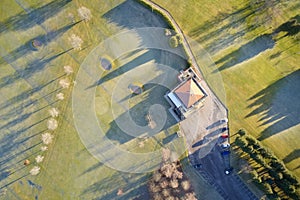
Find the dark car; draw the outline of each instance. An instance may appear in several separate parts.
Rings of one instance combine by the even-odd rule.
[[[195,167],[193,168],[197,169],[202,168],[202,165],[201,164],[197,164],[193,166]]]
[[[233,171],[233,168],[231,166],[230,168],[226,168],[224,171],[225,174],[228,175]]]
[[[227,150],[222,152],[221,153],[222,156],[229,155],[231,153],[229,152],[231,151]]]

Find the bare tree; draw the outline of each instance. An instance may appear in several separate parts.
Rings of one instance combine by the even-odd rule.
[[[72,34],[71,37],[68,38],[69,41],[72,47],[76,50],[80,50],[82,49],[82,45],[83,41],[80,37],[74,34]]]
[[[170,186],[173,188],[178,188],[179,184],[177,179],[172,179],[170,182]]]
[[[51,108],[50,110],[49,108],[49,113],[51,116],[52,117],[58,117],[59,113],[58,109],[56,108]]]
[[[68,65],[66,66],[64,66],[64,71],[67,75],[71,75],[74,71],[72,67]]]
[[[50,130],[54,130],[58,127],[58,123],[56,119],[52,118],[50,118],[47,122],[47,128]]]
[[[162,151],[162,158],[163,162],[167,162],[170,158],[171,152],[168,148],[163,148]]]
[[[63,78],[65,79],[61,79],[59,82],[60,86],[65,89],[69,88],[70,84],[70,82],[68,78]]]
[[[51,143],[52,143],[52,141],[54,137],[52,134],[45,132],[47,133],[42,134],[42,142],[46,145],[47,145]]]
[[[35,159],[37,163],[39,163],[43,161],[44,157],[45,156],[38,155]]]
[[[41,151],[47,151],[48,149],[48,147],[46,146],[42,146],[41,149]]]
[[[186,180],[181,182],[181,187],[182,185],[183,190],[188,191],[190,189],[190,185],[189,181]]]
[[[57,99],[60,100],[64,100],[64,94],[62,93],[58,93],[56,96]]]
[[[196,196],[195,198],[195,193],[193,192],[189,193],[186,193],[184,197],[184,200],[197,200]]]
[[[31,176],[32,175],[36,175],[39,174],[40,170],[40,167],[36,166],[34,166],[30,171]]]
[[[83,6],[81,6],[81,7],[77,9],[79,15],[81,19],[82,20],[89,21],[92,17],[91,11],[87,8]]]

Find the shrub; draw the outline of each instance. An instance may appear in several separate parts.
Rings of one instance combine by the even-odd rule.
[[[171,38],[170,36],[169,43],[170,47],[174,48],[178,47],[179,43],[177,37],[176,36],[172,36]]]
[[[238,133],[240,136],[244,136],[246,133],[244,129],[239,129]]]

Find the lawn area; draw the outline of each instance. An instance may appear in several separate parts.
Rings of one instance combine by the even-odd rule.
[[[186,67],[186,59],[181,48],[171,49],[168,45],[168,39],[164,34],[164,28],[168,27],[164,20],[133,1],[106,1],[102,4],[96,0],[84,2],[65,0],[45,1],[41,3],[34,0],[24,0],[12,1],[5,0],[1,2],[0,45],[0,95],[0,199],[133,199],[137,198],[148,199],[147,184],[149,170],[142,173],[130,173],[134,165],[137,170],[157,168],[161,159],[161,146],[169,147],[173,152],[172,157],[177,157],[185,151],[184,138],[177,136],[178,126],[176,122],[167,110],[169,106],[163,96],[169,90],[177,85],[176,78],[178,71]],[[123,43],[116,39],[118,50],[133,48],[118,54],[109,54],[117,52],[99,48],[99,44],[114,34],[134,28],[148,27],[151,26],[162,27],[151,36],[146,34],[147,30],[141,31],[123,39]],[[85,143],[79,132],[81,123],[90,119],[87,113],[76,113],[76,111],[93,109],[93,118],[101,131],[96,139],[90,138],[93,143]],[[113,59],[114,65],[112,71],[105,71],[98,66],[99,56],[108,56]],[[51,117],[49,112],[50,108],[57,108],[59,115],[55,117],[59,126],[54,130],[47,130],[47,123]],[[81,6],[89,8],[93,16],[90,21],[81,21],[76,10]],[[142,82],[144,91],[141,95],[132,95],[128,89],[128,83]],[[42,134],[50,132],[54,138],[47,151],[42,151]],[[121,124],[128,121],[128,113],[142,131],[126,130]],[[73,49],[69,39],[72,34],[78,35],[83,41],[81,50]],[[97,68],[82,76],[78,75],[88,65]],[[40,166],[40,172],[36,177],[28,172],[35,166]],[[153,118],[154,129],[148,128],[147,114]],[[67,65],[73,67],[74,73],[69,76],[64,69]],[[70,80],[70,87],[62,88],[60,80]],[[86,139],[93,131],[93,126],[87,124]],[[39,155],[44,156],[44,160],[40,164],[34,159]],[[125,152],[130,152],[135,160],[125,157]],[[105,152],[112,160],[102,160]],[[139,16],[140,9],[145,9],[144,16]],[[64,99],[56,97],[58,93],[63,93]],[[33,45],[34,40],[42,44],[37,46]],[[26,158],[31,164],[23,165]],[[85,95],[92,91],[93,97]],[[135,12],[127,12],[128,9],[135,9]],[[122,197],[116,194],[122,190]],[[139,163],[144,161],[144,167]],[[99,151],[94,151],[97,146]],[[91,150],[89,144],[93,144]]]
[[[299,89],[300,71],[299,62],[300,58],[299,51],[299,14],[299,1],[258,1],[261,3],[250,3],[253,1],[216,1],[210,2],[193,0],[180,2],[180,6],[174,2],[168,1],[154,0],[170,12],[186,34],[202,46],[192,45],[194,52],[200,51],[201,47],[206,50],[211,59],[216,65],[211,67],[200,60],[202,71],[212,75],[218,71],[221,72],[224,84],[226,93],[226,100],[223,99],[223,93],[218,91],[220,86],[212,81],[207,81],[229,108],[229,122],[233,139],[235,134],[240,128],[244,128],[247,132],[260,140],[278,156],[295,175],[300,179],[299,153],[300,145],[298,134],[300,130],[299,122]]]

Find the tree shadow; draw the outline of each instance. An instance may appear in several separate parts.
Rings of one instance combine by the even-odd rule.
[[[95,87],[115,78],[118,77],[135,68],[150,61],[154,61],[156,63],[168,66],[171,66],[176,69],[183,69],[182,65],[183,66],[185,66],[186,62],[186,60],[178,55],[175,54],[171,52],[159,49],[147,49],[147,52],[146,52],[130,61],[126,63],[114,70],[114,71],[110,72],[102,77],[92,85],[85,89],[89,89]],[[173,59],[168,59],[171,58]]]
[[[82,21],[78,21],[78,22],[68,25],[65,26],[57,30],[48,32],[48,33],[40,35],[34,38],[27,41],[21,46],[8,53],[7,55],[1,56],[4,57],[0,60],[0,64],[3,64],[4,62],[11,63],[24,56],[34,51],[37,51],[37,49],[32,45],[33,39],[37,40],[42,43],[43,46],[45,46],[55,39],[60,36],[68,30],[80,22]]]
[[[127,111],[126,111],[113,121],[110,124],[110,129],[107,131],[106,136],[109,139],[118,143],[119,144],[123,144],[131,140],[136,138],[135,136],[129,135],[119,127],[116,121],[128,121],[128,114],[134,122],[136,126],[140,126],[144,127],[149,125],[146,117],[149,113],[150,107],[154,105],[158,104],[164,108],[167,114],[167,118],[163,127],[162,130],[165,130],[177,123],[171,114],[167,113],[170,106],[164,98],[164,96],[168,89],[160,85],[156,85],[150,89],[140,95],[146,95],[143,101],[137,104],[132,107]],[[157,121],[155,117],[153,120],[156,123],[160,123],[160,121]],[[155,113],[156,116],[159,113]],[[134,126],[132,130],[134,132]],[[141,133],[142,135],[147,133]]]
[[[273,39],[271,34],[264,34],[262,35],[257,37],[253,40],[242,46],[238,49],[232,52],[215,62],[216,65],[223,63],[219,68],[213,71],[213,73],[216,73],[223,70],[227,69],[252,58],[269,49],[272,49],[275,45],[275,40]]]
[[[169,28],[169,26],[162,17],[157,14],[156,12],[152,12],[149,8],[147,8],[134,0],[127,0],[103,15],[103,17],[112,23],[116,23],[117,25],[122,27],[131,29],[135,28],[150,27],[158,27]]]
[[[300,149],[295,149],[297,150],[294,150],[286,156],[283,160],[284,163],[288,163],[300,157]]]
[[[72,1],[73,0],[56,0],[35,9],[31,8],[33,10],[26,13],[22,12],[17,14],[18,15],[13,16],[2,22],[0,22],[0,33],[10,30],[15,31],[21,30],[25,30],[31,28],[37,24],[41,24],[46,20],[55,15],[63,9],[65,5]]]
[[[219,134],[225,131],[225,129],[224,128],[220,128],[218,129],[217,129],[213,131],[208,134],[202,139],[198,141],[192,145],[193,148],[203,145],[207,142],[209,142],[211,141],[207,139],[214,137]]]
[[[259,115],[261,116],[259,120],[260,126],[265,125],[270,125],[262,131],[261,136],[257,139],[263,140],[271,136],[287,129],[294,126],[298,125],[300,122],[300,104],[298,103],[300,98],[299,89],[300,91],[300,70],[298,70],[293,72],[285,77],[280,79],[254,95],[247,100],[254,102],[249,105],[248,108],[256,108],[249,113],[249,114],[245,116],[247,118],[255,115]]]
[[[7,108],[11,108],[5,113],[1,113],[0,120],[7,120],[17,115],[21,115],[25,109],[33,106],[37,104],[39,99],[45,98],[45,97],[57,92],[58,91],[62,89],[56,89],[53,91],[45,95],[40,97],[41,98],[32,99],[31,96],[39,92],[40,92],[46,87],[57,80],[64,76],[65,75],[62,75],[42,85],[40,85],[32,89],[28,90],[25,91],[7,100],[7,101],[0,105],[0,110],[6,109]]]
[[[120,172],[116,172],[111,176],[94,183],[85,188],[81,194],[81,198],[86,199],[84,196],[93,196],[92,199],[124,199],[124,200],[136,198],[140,199],[141,197],[148,197],[147,190],[147,182],[149,178],[147,174],[135,174]],[[119,189],[123,189],[123,194],[119,196],[117,194]],[[150,198],[141,198],[143,199],[148,199]]]
[[[3,77],[0,80],[0,88],[5,87],[12,84],[16,81],[20,79],[27,79],[32,76],[32,75],[45,69],[45,68],[51,61],[73,49],[69,49],[69,50],[64,51],[48,58],[37,59],[28,64],[25,68],[16,70],[13,74]]]
[[[280,32],[285,32],[285,36],[284,34],[280,39],[284,37],[293,36],[299,33],[300,29],[300,15],[295,15],[297,16],[293,17],[286,22],[279,26],[274,32],[276,34]]]
[[[299,33],[300,29],[299,20],[300,22],[300,16],[298,15],[297,15],[281,25],[272,32],[273,33],[268,34],[264,34],[257,37],[251,41],[232,52],[221,58],[214,63],[217,65],[222,64],[219,68],[213,71],[213,73],[216,73],[223,70],[227,69],[243,62],[251,59],[255,57],[261,53],[269,49],[271,49],[275,46],[276,42],[284,37],[291,36],[293,36]],[[281,32],[286,32],[286,34],[279,38],[275,38],[276,35]],[[281,54],[275,54],[269,57],[271,59],[278,57]]]

